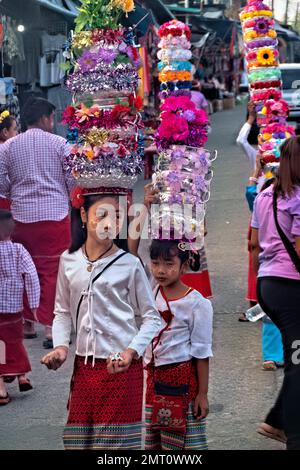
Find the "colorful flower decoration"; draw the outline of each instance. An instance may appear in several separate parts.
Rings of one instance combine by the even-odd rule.
[[[143,126],[140,112],[142,108],[142,99],[134,94],[138,85],[138,69],[141,63],[138,49],[134,42],[133,30],[124,28],[117,23],[122,14],[127,14],[134,9],[134,0],[81,0],[82,7],[76,21],[76,30],[71,42],[69,58],[71,67],[65,81],[66,88],[74,94],[74,106],[68,106],[63,113],[63,123],[68,125],[68,140],[72,145],[69,155],[65,158],[64,167],[77,181],[79,186],[86,188],[119,188],[123,190],[132,188],[143,169],[143,138],[141,134]],[[75,201],[82,203],[83,189],[75,194]]]
[[[171,227],[187,223],[197,228],[197,236],[201,232],[200,226],[205,212],[205,204],[209,198],[209,189],[212,173],[210,168],[212,157],[203,147],[207,140],[207,132],[208,118],[205,111],[198,109],[192,100],[190,91],[193,68],[188,61],[191,57],[190,30],[187,25],[176,20],[172,20],[161,27],[159,31],[160,38],[158,57],[160,61],[158,65],[160,85],[161,111],[161,122],[156,135],[156,143],[159,153],[154,175],[154,183],[159,192],[159,201],[162,205],[154,218],[158,223],[160,230],[152,234],[153,238],[160,238],[165,221],[170,221]],[[181,206],[185,204],[191,204],[194,213],[201,207],[199,218],[190,215],[183,219],[182,214],[173,210],[173,204]],[[184,243],[180,249],[197,249],[201,247],[194,239],[183,234],[182,239]],[[171,229],[170,237],[174,236]]]
[[[293,133],[292,128],[285,123],[288,116],[288,104],[282,99],[281,85],[282,87],[281,74],[279,67],[278,57],[279,57],[277,37],[272,11],[261,0],[248,0],[248,3],[241,13],[240,16],[245,44],[247,66],[249,83],[250,97],[256,105],[257,117],[257,122],[260,127],[259,144],[259,150],[265,162],[270,162],[279,158],[280,152],[279,148],[281,143]]]

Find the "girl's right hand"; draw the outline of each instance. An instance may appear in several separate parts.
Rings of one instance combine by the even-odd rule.
[[[68,348],[64,346],[58,346],[52,351],[46,355],[41,359],[41,364],[43,364],[49,369],[56,370],[66,361],[68,353]]]

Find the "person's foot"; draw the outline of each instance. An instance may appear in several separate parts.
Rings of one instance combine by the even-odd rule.
[[[1,396],[0,394],[0,406],[4,406],[8,404],[11,400],[9,395],[8,394],[7,392],[5,396]]]
[[[27,339],[32,339],[37,337],[37,333],[35,330],[35,326],[33,322],[26,320],[24,322],[23,330],[24,338]]]
[[[260,434],[268,438],[276,440],[280,442],[284,443],[288,442],[285,434],[283,430],[278,429],[271,426],[266,423],[261,423],[256,431]]]
[[[20,392],[25,392],[30,390],[34,388],[33,387],[31,384],[30,380],[24,376],[19,376],[18,379],[19,384],[19,388]]]
[[[245,313],[243,313],[239,316],[238,321],[241,322],[249,322],[249,320],[247,318]]]
[[[270,360],[266,361],[264,361],[262,365],[262,370],[269,371],[273,371],[277,370],[277,367],[275,362]]]

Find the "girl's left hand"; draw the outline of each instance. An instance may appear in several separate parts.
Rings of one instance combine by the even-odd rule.
[[[115,374],[127,371],[129,368],[133,359],[136,354],[136,351],[132,349],[127,349],[126,351],[119,353],[123,360],[119,360],[113,361],[110,356],[107,360],[107,369],[110,374]]]
[[[206,394],[198,394],[195,399],[194,406],[194,417],[198,420],[200,420],[206,418],[209,412],[209,405],[208,398]]]

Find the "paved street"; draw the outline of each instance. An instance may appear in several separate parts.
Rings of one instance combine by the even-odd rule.
[[[244,300],[246,290],[247,272],[247,246],[246,239],[249,213],[244,194],[249,172],[247,161],[235,143],[237,132],[244,121],[246,112],[244,107],[215,114],[212,118],[212,131],[207,148],[218,150],[219,156],[214,165],[214,177],[208,212],[208,235],[206,241],[209,267],[213,285],[215,316],[214,349],[215,356],[211,363],[210,398],[211,411],[209,419],[208,436],[210,449],[283,449],[282,445],[259,436],[256,432],[256,426],[264,416],[273,402],[282,379],[282,371],[266,372],[261,370],[261,340],[260,325],[244,324],[237,321],[239,313],[245,310],[247,304]],[[13,400],[9,405],[0,409],[0,449],[62,449],[61,435],[66,416],[66,405],[73,358],[72,354],[62,369],[56,372],[50,372],[39,364],[40,357],[44,354],[41,344],[43,339],[41,330],[39,336],[36,340],[27,340],[26,345],[29,351],[33,370],[31,377],[35,387],[33,391],[22,395],[18,392],[15,384],[9,385],[9,392]],[[144,181],[139,181],[136,198],[141,200]]]

